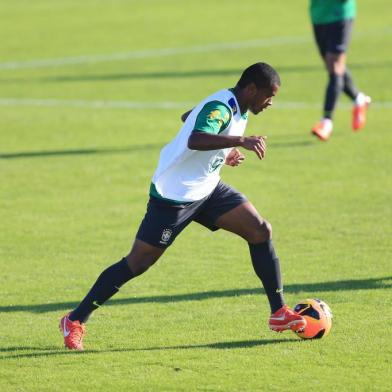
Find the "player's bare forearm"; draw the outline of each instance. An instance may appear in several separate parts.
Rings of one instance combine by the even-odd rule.
[[[245,137],[241,136],[219,135],[202,132],[193,132],[188,139],[188,148],[192,150],[207,151],[225,148],[242,147],[248,150],[255,152],[259,159],[263,159],[265,154],[266,147],[265,140],[267,138],[260,136],[255,136]]]
[[[245,137],[237,136],[219,135],[202,132],[193,132],[190,136],[188,140],[188,148],[192,150],[206,151],[219,149],[224,148],[237,147],[241,145],[242,140]]]

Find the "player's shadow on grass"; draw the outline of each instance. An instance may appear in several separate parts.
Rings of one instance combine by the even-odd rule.
[[[109,301],[105,306],[110,306],[152,303],[158,303],[156,304],[190,301],[199,301],[218,298],[227,298],[248,295],[257,295],[263,293],[262,288],[238,288],[240,289],[221,290],[181,294],[154,296],[123,298],[115,298]],[[340,291],[379,289],[392,289],[392,275],[387,277],[352,280],[347,280],[324,282],[314,283],[292,284],[285,285],[285,293],[302,293],[307,294]],[[35,304],[27,305],[16,305],[0,306],[0,312],[23,312],[42,313],[58,311],[65,311],[75,308],[79,302],[58,302],[56,303]]]
[[[220,342],[192,345],[162,346],[164,347],[152,347],[135,349],[135,351],[150,351],[173,350],[203,349],[207,348],[212,349],[238,349],[251,348],[271,344],[286,343],[295,342],[299,342],[298,338],[296,339],[270,339],[248,340],[238,341]]]
[[[0,153],[0,159],[11,159],[34,158],[45,158],[69,156],[88,155],[111,154],[129,154],[135,152],[157,150],[163,147],[165,143],[157,143],[153,144],[147,144],[124,147],[98,148],[73,149],[65,150],[32,151],[24,151],[8,153]],[[305,140],[299,140],[301,141],[277,142],[272,142],[267,145],[271,148],[301,147],[314,145],[313,141]]]
[[[149,151],[153,149],[158,149],[162,147],[162,143],[156,143],[152,144],[148,144],[136,145],[125,147],[96,148],[75,149],[61,150],[35,151],[25,151],[9,153],[0,153],[0,159],[7,159],[30,158],[57,157],[68,156],[83,155],[106,154],[116,154],[129,153],[141,151]]]
[[[75,351],[71,351],[53,346],[43,347],[30,347],[26,346],[16,347],[18,346],[0,348],[0,359],[15,359],[64,355],[81,355],[102,354],[128,352],[155,351],[205,349],[225,350],[234,349],[248,349],[272,344],[287,343],[300,343],[301,341],[295,338],[281,339],[270,339],[248,340],[238,341],[218,342],[202,344],[181,345],[169,346],[162,346],[131,348],[126,348],[95,350],[86,350],[82,352]],[[24,352],[22,351],[31,351],[29,352]]]

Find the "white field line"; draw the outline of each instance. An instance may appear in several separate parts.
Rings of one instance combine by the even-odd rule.
[[[69,57],[46,59],[38,59],[22,61],[13,61],[0,63],[0,70],[32,69],[37,68],[62,66],[78,64],[105,62],[161,57],[187,54],[213,52],[244,49],[258,47],[285,45],[290,44],[290,45],[306,43],[311,41],[311,37],[307,36],[289,36],[285,37],[278,37],[244,41],[191,46],[187,47],[168,48],[145,50],[107,54],[88,55],[84,55]]]
[[[70,107],[94,109],[167,109],[180,109],[187,110],[195,106],[195,102],[173,102],[169,101],[165,102],[148,102],[126,101],[89,100],[42,99],[26,98],[0,98],[0,107],[4,107],[8,106],[13,107],[27,106],[38,107]],[[276,109],[296,109],[294,110],[319,108],[323,105],[321,103],[299,102],[293,102],[287,101],[285,102],[275,102],[273,108]],[[376,102],[371,105],[371,109],[392,109],[392,102]],[[348,102],[340,105],[344,107],[352,107]]]
[[[284,36],[242,41],[190,46],[186,47],[154,49],[135,51],[106,54],[88,54],[77,56],[70,56],[57,58],[11,61],[0,63],[0,70],[34,69],[37,68],[51,67],[104,62],[121,61],[133,59],[153,58],[185,54],[215,52],[246,49],[252,48],[287,45],[296,45],[305,43],[309,43],[313,41],[311,33],[305,36]],[[364,37],[368,38],[372,36],[387,36],[392,34],[392,28],[381,28],[379,29],[356,32],[353,39]]]

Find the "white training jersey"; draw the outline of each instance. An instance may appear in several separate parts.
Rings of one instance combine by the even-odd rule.
[[[190,150],[187,146],[189,137],[193,131],[236,136],[243,136],[248,118],[248,113],[241,115],[240,109],[235,96],[228,88],[217,92],[206,98],[193,109],[175,138],[161,150],[158,166],[152,178],[152,195],[177,202],[190,202],[199,200],[207,196],[214,190],[220,179],[220,171],[231,148],[206,151]]]

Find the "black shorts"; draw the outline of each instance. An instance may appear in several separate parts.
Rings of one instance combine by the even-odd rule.
[[[193,202],[181,204],[177,204],[151,196],[147,206],[147,211],[137,233],[136,238],[157,247],[166,248],[171,245],[177,236],[190,222],[194,221],[214,231],[219,229],[215,224],[216,220],[222,215],[247,201],[246,197],[231,187],[220,181],[212,193],[203,199]]]
[[[314,34],[319,51],[323,58],[327,52],[338,54],[347,52],[349,41],[350,41],[353,22],[353,19],[348,19],[335,22],[324,24],[319,24],[313,25]]]

